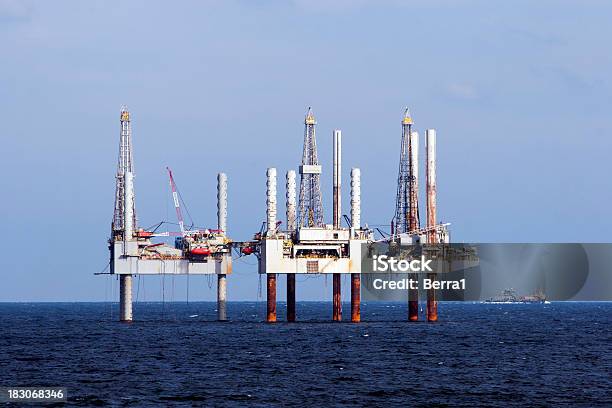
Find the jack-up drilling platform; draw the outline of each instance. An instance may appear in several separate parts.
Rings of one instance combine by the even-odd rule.
[[[217,229],[205,229],[185,230],[182,218],[174,178],[170,169],[168,169],[173,196],[181,231],[177,233],[149,231],[138,227],[136,213],[134,187],[134,170],[132,156],[132,141],[130,112],[123,106],[120,113],[121,126],[115,200],[114,214],[109,242],[110,258],[110,273],[120,276],[120,320],[128,322],[133,320],[132,305],[132,276],[137,275],[217,275],[217,308],[219,320],[227,320],[226,303],[227,293],[226,276],[232,272],[231,241],[227,235],[227,176],[223,173],[219,173],[217,179]],[[176,234],[174,247],[162,243],[152,243],[154,237],[168,237]]]
[[[349,273],[351,277],[351,322],[360,322],[361,285],[362,263],[374,243],[383,241],[393,245],[407,245],[423,254],[446,261],[469,259],[472,255],[456,251],[444,245],[450,242],[448,224],[438,223],[436,213],[436,131],[428,128],[425,133],[426,145],[426,227],[421,227],[419,209],[418,159],[419,135],[413,128],[413,121],[408,109],[404,112],[394,217],[391,222],[391,235],[378,230],[384,238],[375,241],[373,231],[361,223],[361,174],[358,167],[351,170],[350,217],[341,213],[341,145],[342,135],[340,130],[333,130],[333,211],[331,224],[325,224],[320,183],[322,171],[318,158],[315,132],[317,123],[312,110],[308,109],[304,122],[304,141],[302,161],[299,167],[300,181],[299,202],[296,202],[296,172],[290,169],[286,174],[286,225],[283,229],[277,215],[277,168],[267,168],[267,197],[266,220],[252,241],[234,242],[227,236],[227,176],[219,172],[217,179],[217,229],[185,227],[180,205],[181,201],[172,171],[167,167],[180,232],[158,232],[159,226],[147,229],[139,228],[134,197],[131,120],[129,111],[123,106],[120,113],[121,128],[114,211],[109,245],[111,274],[118,275],[120,284],[120,321],[132,321],[132,277],[136,275],[217,275],[218,320],[226,320],[227,276],[232,270],[231,250],[238,247],[243,255],[255,254],[258,259],[258,272],[267,278],[267,322],[276,322],[276,290],[277,274],[287,275],[287,322],[296,320],[296,274],[333,275],[333,321],[342,321],[341,276]],[[408,321],[419,320],[419,290],[408,290]],[[427,321],[437,321],[437,302],[435,288],[427,291]],[[175,236],[174,246],[161,242],[154,243],[153,238]],[[435,272],[427,278],[436,279]]]
[[[448,223],[436,224],[436,129],[426,129],[426,200],[427,220],[425,228],[421,228],[420,224],[418,192],[418,165],[419,137],[418,132],[412,130],[413,122],[409,109],[406,108],[402,122],[402,132],[395,212],[391,225],[391,236],[384,240],[406,245],[428,244],[426,251],[434,252],[439,251],[440,247],[433,244],[445,244],[450,242]],[[419,307],[418,290],[408,290],[408,312],[410,321],[419,321]],[[434,289],[427,292],[427,321],[437,321],[437,302]]]
[[[305,118],[304,144],[302,162],[299,168],[300,178],[299,213],[296,218],[296,172],[290,169],[286,175],[286,229],[279,228],[282,223],[277,220],[277,172],[275,168],[267,169],[267,214],[266,229],[257,234],[251,246],[243,247],[243,253],[254,253],[259,257],[258,268],[260,274],[265,274],[267,278],[267,322],[276,322],[276,280],[278,274],[285,274],[287,278],[287,321],[295,321],[295,274],[331,274],[333,278],[333,321],[342,321],[341,294],[341,274],[351,274],[351,321],[356,322],[360,321],[360,279],[362,255],[362,245],[371,242],[373,237],[372,231],[361,226],[360,201],[360,170],[354,167],[351,172],[351,216],[345,228],[341,224],[341,130],[333,130],[333,224],[324,224],[320,182],[322,169],[317,157],[315,130],[316,122],[310,107]]]

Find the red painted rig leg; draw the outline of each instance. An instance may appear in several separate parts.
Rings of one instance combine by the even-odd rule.
[[[341,294],[341,274],[337,273],[333,273],[333,321],[341,321],[342,319]]]
[[[295,322],[296,316],[295,293],[295,274],[287,274],[287,322]]]
[[[419,321],[419,310],[418,293],[418,289],[408,289],[408,307],[409,321]],[[417,279],[419,278],[413,275],[412,279]]]
[[[351,276],[351,322],[360,322],[360,274],[354,273]]]
[[[276,322],[276,274],[267,274],[267,322]]]
[[[427,290],[427,320],[430,322],[436,322],[438,319],[438,304],[436,296],[436,292],[434,288]],[[435,275],[431,275],[429,279],[435,279]]]

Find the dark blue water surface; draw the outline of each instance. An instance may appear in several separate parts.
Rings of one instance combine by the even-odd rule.
[[[443,304],[440,308],[440,321],[434,324],[405,322],[406,305],[372,303],[362,305],[362,324],[331,323],[331,303],[297,303],[298,323],[264,324],[265,303],[234,303],[227,305],[231,322],[215,322],[215,303],[135,303],[135,323],[117,323],[117,304],[101,303],[31,304],[0,304],[0,386],[67,386],[70,405],[197,406],[351,405],[356,406],[473,406],[480,403],[490,406],[612,406],[612,303],[556,303],[544,305]],[[284,317],[284,305],[279,303],[279,321]],[[344,305],[345,319],[350,308]]]

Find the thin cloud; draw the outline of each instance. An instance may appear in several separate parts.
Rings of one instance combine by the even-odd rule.
[[[7,22],[19,22],[26,21],[30,20],[31,16],[31,7],[27,3],[17,0],[0,0],[0,23]]]
[[[293,0],[293,3],[299,8],[311,12],[341,12],[353,9],[358,9],[372,3],[370,0],[298,0]]]
[[[448,92],[453,96],[457,98],[468,100],[474,100],[478,99],[478,93],[474,86],[469,84],[455,83],[448,86]]]

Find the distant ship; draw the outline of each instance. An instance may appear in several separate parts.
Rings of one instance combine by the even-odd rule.
[[[533,303],[542,304],[548,304],[550,303],[547,299],[545,294],[540,290],[533,295],[519,296],[514,289],[504,289],[500,295],[485,300],[485,303],[503,304],[512,303],[516,303],[529,304]]]

